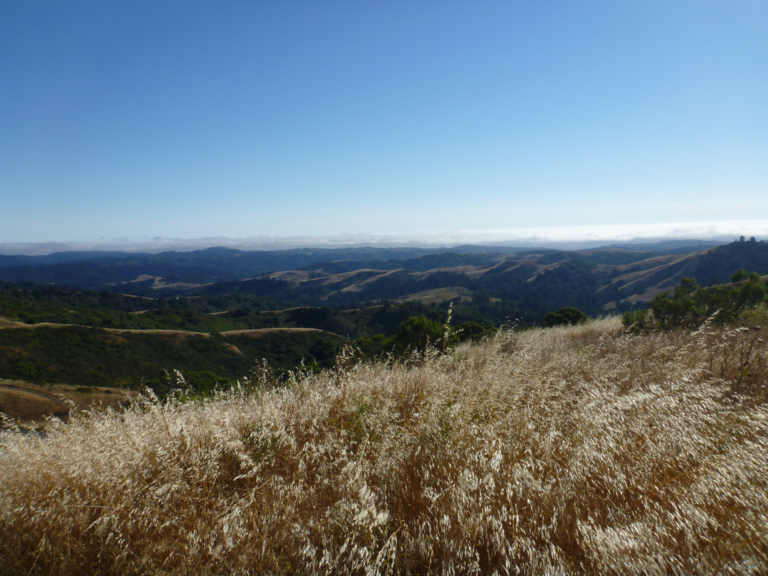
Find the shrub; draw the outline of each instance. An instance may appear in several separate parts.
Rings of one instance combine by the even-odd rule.
[[[446,332],[446,327],[438,322],[431,320],[424,316],[411,317],[400,325],[392,341],[393,350],[398,354],[403,354],[409,351],[423,353],[430,344],[439,348],[452,347],[458,342],[458,336],[450,329]]]
[[[25,361],[21,361],[16,364],[16,372],[20,375],[25,378],[32,379],[36,377],[38,372],[36,366],[31,362]]]
[[[693,278],[683,277],[680,284],[671,292],[666,291],[654,297],[650,302],[647,311],[628,312],[623,315],[624,326],[639,328],[652,328],[671,329],[681,327],[694,330],[704,324],[708,319],[720,324],[736,320],[748,310],[756,307],[766,300],[766,287],[757,273],[748,274],[741,270],[734,274],[732,284],[705,288],[700,288]]]
[[[494,327],[470,321],[456,326],[456,332],[461,342],[468,341],[476,342],[486,337],[491,336],[496,333],[496,329]]]
[[[543,327],[563,326],[580,324],[585,322],[590,318],[579,309],[572,307],[563,307],[556,312],[547,314],[542,324]]]

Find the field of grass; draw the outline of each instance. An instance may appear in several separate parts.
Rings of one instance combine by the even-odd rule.
[[[574,327],[499,334],[495,339],[442,356],[435,354],[403,364],[353,364],[340,359],[335,370],[306,376],[281,389],[257,382],[255,393],[227,395],[201,402],[158,403],[149,397],[124,413],[97,411],[73,418],[68,425],[52,422],[45,438],[8,432],[0,435],[0,572],[11,574],[622,574],[768,574],[768,405],[768,348],[765,328],[710,328],[697,332],[623,333],[618,317]]]

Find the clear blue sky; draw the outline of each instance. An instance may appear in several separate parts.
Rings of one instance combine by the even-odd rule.
[[[0,242],[89,241],[106,238],[349,234],[756,219],[768,219],[768,1],[403,2],[178,2],[154,1],[65,2],[2,0],[0,4]]]

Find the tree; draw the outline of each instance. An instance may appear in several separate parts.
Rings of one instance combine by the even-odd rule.
[[[659,322],[662,328],[670,328],[678,326],[694,327],[700,324],[702,315],[697,308],[697,302],[692,296],[700,288],[696,280],[690,277],[683,277],[680,284],[675,287],[671,297],[669,291],[665,291],[652,299],[649,306],[655,320]]]
[[[399,326],[392,343],[395,353],[402,354],[409,350],[424,352],[429,344],[442,348],[454,346],[458,340],[457,336],[451,329],[445,342],[446,328],[438,322],[429,319],[425,316],[418,316],[409,318]]]
[[[35,365],[31,362],[26,361],[22,361],[17,363],[16,368],[17,373],[26,378],[32,379],[37,376],[37,370]]]
[[[483,290],[481,290],[474,293],[472,299],[472,303],[476,305],[487,305],[491,303],[491,299],[488,293]]]
[[[649,311],[628,312],[623,315],[623,325],[639,328],[649,328],[653,327],[665,329],[683,328],[696,329],[709,319],[718,323],[730,322],[738,318],[742,313],[764,301],[766,296],[766,287],[757,273],[747,274],[745,270],[740,270],[732,276],[732,284],[700,288],[694,279],[685,276],[672,293],[666,291],[654,297],[649,304]]]
[[[583,323],[587,321],[589,317],[579,309],[572,307],[563,307],[556,312],[550,313],[546,315],[542,324],[543,327],[549,327],[565,325],[575,325]]]
[[[363,356],[368,359],[378,357],[382,355],[391,348],[393,337],[389,338],[382,334],[378,334],[370,337],[364,337],[358,338],[355,342]]]
[[[743,269],[740,269],[736,272],[735,272],[731,278],[731,282],[733,283],[737,283],[746,279],[747,279],[748,275],[747,271]]]
[[[476,342],[487,336],[495,335],[496,329],[491,326],[484,325],[474,321],[470,321],[459,325],[456,328],[456,332],[462,342],[469,340]]]
[[[242,318],[253,314],[253,310],[248,306],[244,306],[230,313],[232,317],[237,318]]]

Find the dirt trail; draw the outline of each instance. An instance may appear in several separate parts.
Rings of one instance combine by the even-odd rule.
[[[17,385],[0,383],[0,391],[19,392],[30,394],[36,396],[52,401],[63,406],[67,406],[59,397],[54,394]]]
[[[280,332],[320,332],[332,334],[332,333],[316,328],[293,328],[287,327],[281,328],[276,328],[248,329],[223,332],[219,333],[223,336],[234,335],[248,335],[259,336],[264,334]]]
[[[189,336],[196,335],[206,337],[210,337],[210,333],[168,329],[124,329],[99,327],[95,329],[113,333],[169,334]],[[63,324],[43,322],[32,324],[28,324],[0,317],[0,329],[33,329],[41,327],[50,327],[59,328],[70,327],[95,328],[91,326],[70,324]]]
[[[26,323],[3,319],[6,322],[0,322],[0,329],[10,329],[21,328],[32,329],[40,327],[72,327],[79,326],[81,325],[68,324],[64,324],[50,323],[44,322],[33,324],[26,324]]]
[[[113,333],[152,334],[184,336],[182,337],[201,336],[207,338],[211,337],[211,333],[168,329],[128,329],[106,328],[95,328],[103,331]],[[269,333],[284,332],[322,332],[330,334],[335,334],[321,329],[313,328],[289,327],[278,327],[274,328],[246,329],[220,332],[219,334],[223,336],[234,335],[251,335],[258,336]],[[13,321],[0,317],[0,329],[33,329],[39,327],[54,327],[58,328],[67,327],[77,327],[90,328],[92,327],[79,325],[46,323],[28,324]]]

